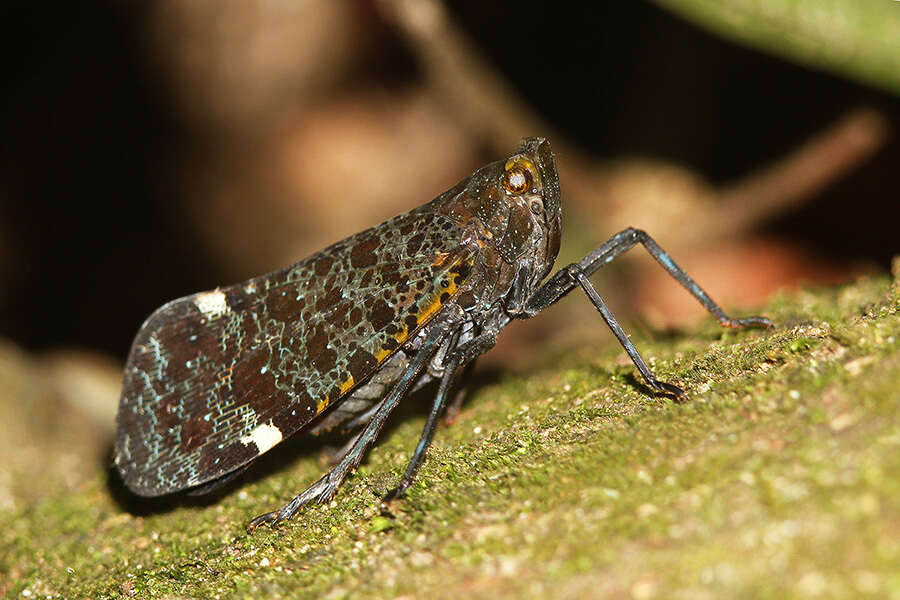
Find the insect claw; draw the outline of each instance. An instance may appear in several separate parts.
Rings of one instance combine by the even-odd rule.
[[[279,511],[273,511],[259,516],[251,520],[247,527],[248,533],[252,534],[256,528],[264,524],[273,525],[278,522]]]
[[[683,400],[686,396],[686,392],[677,386],[664,382],[658,380],[654,380],[651,385],[659,392],[673,397],[678,400]]]
[[[278,510],[269,512],[255,518],[247,525],[248,533],[252,533],[257,528],[262,525],[268,525],[273,527],[284,521],[289,520],[294,517],[301,508],[310,502],[310,499],[305,499],[302,495],[295,497],[287,504]]]
[[[405,497],[406,493],[406,488],[400,487],[402,486],[397,486],[386,493],[382,499],[382,503],[386,504],[391,502]]]
[[[727,327],[737,329],[747,327],[761,327],[766,329],[770,329],[774,328],[774,324],[769,318],[758,316],[750,317],[736,319],[730,319],[722,322],[723,325]]]

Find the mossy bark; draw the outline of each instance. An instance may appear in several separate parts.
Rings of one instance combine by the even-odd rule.
[[[102,463],[89,481],[72,492],[50,494],[26,507],[0,513],[0,592],[10,597],[120,598],[469,597],[584,597],[685,598],[900,597],[900,303],[900,286],[886,278],[866,278],[845,287],[783,294],[762,310],[780,325],[774,331],[721,331],[711,320],[695,331],[635,340],[660,377],[684,385],[690,398],[680,403],[647,393],[615,344],[553,353],[527,377],[507,375],[474,388],[456,425],[440,428],[418,481],[407,498],[382,511],[378,500],[399,478],[424,420],[422,411],[401,418],[329,505],[311,508],[281,527],[244,533],[247,520],[282,503],[323,472],[320,447],[288,448],[231,491],[206,503],[131,503]]]

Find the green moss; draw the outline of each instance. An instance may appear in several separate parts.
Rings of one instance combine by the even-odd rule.
[[[101,464],[95,479],[74,494],[51,496],[23,510],[0,514],[0,589],[9,597],[121,598],[242,597],[484,597],[798,597],[898,596],[900,588],[895,566],[900,562],[900,351],[900,291],[886,279],[870,278],[836,290],[810,290],[777,297],[764,311],[780,325],[773,331],[722,331],[708,321],[693,335],[635,340],[660,377],[684,385],[690,398],[680,403],[647,394],[615,345],[579,349],[551,359],[526,378],[509,376],[473,390],[456,425],[440,429],[415,487],[383,515],[378,497],[396,484],[423,425],[422,414],[399,421],[329,505],[312,507],[282,527],[245,534],[246,520],[281,503],[321,474],[323,462],[314,454],[291,460],[208,505],[183,505],[138,517],[115,502]]]

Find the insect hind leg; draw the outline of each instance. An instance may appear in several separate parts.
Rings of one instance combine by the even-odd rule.
[[[443,422],[447,425],[452,425],[456,423],[462,408],[462,405],[468,393],[468,384],[469,378],[474,370],[475,360],[473,360],[464,366],[461,374],[459,378],[462,383],[459,386],[453,400],[446,406]]]
[[[331,468],[326,474],[280,509],[258,516],[247,525],[250,532],[264,524],[274,525],[291,518],[303,507],[313,502],[326,503],[332,498],[343,481],[360,463],[368,447],[373,443],[390,414],[407,392],[418,375],[435,354],[445,338],[453,332],[462,318],[461,309],[457,311],[450,309],[432,325],[424,342],[402,376],[393,386],[363,430],[357,435],[352,445],[337,465]]]

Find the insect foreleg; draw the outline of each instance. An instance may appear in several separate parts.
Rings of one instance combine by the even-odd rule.
[[[682,397],[685,393],[679,387],[657,380],[614,316],[584,273],[578,272],[574,275],[594,306],[598,310],[629,356],[647,383],[657,391],[678,397]]]
[[[581,260],[558,271],[530,296],[520,312],[512,314],[515,318],[531,318],[557,301],[578,286],[582,288],[620,342],[648,384],[658,391],[679,396],[684,394],[680,388],[656,379],[614,316],[588,279],[592,274],[637,244],[642,244],[656,261],[666,269],[668,273],[684,287],[724,326],[733,327],[756,326],[772,327],[771,321],[763,317],[753,317],[737,319],[728,316],[693,279],[688,276],[648,234],[641,230],[628,228],[615,235]]]
[[[304,506],[313,502],[324,503],[331,499],[340,485],[349,473],[358,466],[366,450],[373,442],[382,428],[391,412],[405,395],[418,375],[440,347],[446,337],[452,333],[459,325],[463,317],[462,309],[450,304],[445,312],[433,323],[425,340],[401,377],[391,389],[363,430],[356,438],[354,443],[338,464],[333,467],[321,478],[279,510],[261,515],[250,522],[247,529],[252,530],[263,524],[275,524],[291,518]]]
[[[437,394],[422,434],[413,456],[399,485],[386,495],[385,500],[402,497],[412,483],[433,438],[435,428],[439,417],[447,403],[447,399],[450,388],[456,376],[460,370],[470,371],[469,367],[473,364],[476,358],[493,347],[496,342],[497,332],[488,332],[480,335],[457,347],[455,340],[449,346],[448,356]],[[452,417],[455,418],[462,400],[463,394],[459,394],[454,400],[451,407],[453,411]],[[454,338],[459,338],[457,332]]]
[[[727,315],[692,278],[688,276],[645,231],[633,228],[627,228],[612,237],[577,263],[573,263],[557,272],[538,289],[528,300],[519,318],[529,318],[555,302],[580,284],[575,274],[582,273],[588,278],[601,268],[640,242],[653,258],[675,279],[686,289],[724,326],[736,328],[747,326],[773,327],[772,321],[764,317],[752,317],[736,319]]]

